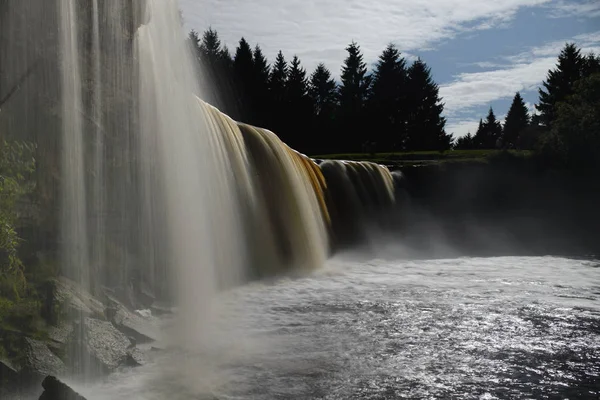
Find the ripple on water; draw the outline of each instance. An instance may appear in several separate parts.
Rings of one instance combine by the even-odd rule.
[[[396,262],[379,260],[366,263],[336,262],[333,271],[321,271],[310,277],[294,280],[283,280],[270,285],[254,284],[229,293],[221,304],[229,322],[215,340],[182,363],[181,355],[169,353],[149,366],[111,377],[113,383],[80,390],[91,400],[185,398],[302,399],[311,398],[332,399],[457,398],[466,399],[526,398],[598,398],[600,394],[600,278],[594,261],[553,258],[507,258]],[[186,367],[188,380],[182,379],[180,364]],[[129,388],[111,392],[110,388],[119,385]],[[114,397],[102,397],[99,393],[109,393]]]

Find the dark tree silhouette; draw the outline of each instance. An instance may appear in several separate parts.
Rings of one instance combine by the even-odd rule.
[[[446,150],[450,148],[452,144],[452,136],[446,133],[444,129],[446,121],[442,115],[443,111],[443,104],[439,96],[439,90],[438,85],[432,80],[430,68],[421,60],[417,59],[408,70],[408,101],[407,105],[408,113],[408,119],[407,123],[408,137],[407,143],[405,147],[408,150]]]
[[[373,81],[369,105],[369,116],[375,126],[375,130],[372,134],[378,148],[383,150],[402,149],[406,143],[407,78],[406,61],[401,56],[399,50],[391,43],[386,48],[380,56],[373,74]]]
[[[480,124],[475,136],[475,142],[478,148],[485,149],[494,149],[499,147],[501,143],[502,133],[502,126],[494,114],[492,107],[491,106],[485,121],[480,121]]]
[[[514,149],[520,147],[520,134],[530,125],[530,119],[527,108],[524,101],[519,92],[517,92],[514,97],[511,105],[506,117],[502,137],[502,143],[505,148],[510,148]]]
[[[239,42],[238,46],[236,50],[233,62],[233,69],[238,92],[237,98],[238,104],[238,108],[242,112],[235,118],[251,123],[254,119],[254,108],[252,102],[252,83],[254,79],[254,65],[253,52],[248,42],[243,37]]]
[[[539,102],[535,107],[540,113],[540,122],[546,127],[550,127],[556,115],[556,107],[557,103],[563,101],[572,93],[574,83],[581,78],[584,70],[585,60],[581,53],[579,48],[573,43],[567,43],[558,57],[558,62],[556,68],[548,72],[547,78],[543,83],[543,88],[539,88]]]
[[[312,152],[310,140],[310,135],[307,135],[307,129],[310,125],[310,121],[312,116],[312,111],[309,97],[308,96],[308,82],[306,76],[306,71],[302,66],[298,57],[294,56],[291,62],[288,73],[288,78],[286,84],[286,100],[288,121],[294,121],[288,125],[288,131],[290,136],[289,145],[302,152]]]
[[[261,126],[267,126],[269,122],[268,119],[270,102],[269,95],[269,84],[270,66],[259,45],[256,45],[253,54],[254,79],[252,81],[249,85],[252,91],[251,95],[254,106],[255,113],[254,118],[255,124]]]
[[[457,139],[454,145],[454,149],[459,150],[471,150],[476,148],[475,144],[474,139],[470,132],[464,136]]]
[[[270,73],[268,85],[269,85],[270,103],[271,112],[270,117],[270,123],[269,127],[282,136],[286,126],[284,113],[286,109],[285,104],[287,96],[286,95],[286,90],[288,75],[288,65],[282,52],[279,51]]]
[[[313,146],[314,144],[314,152],[321,154],[330,151],[335,151],[336,143],[332,141],[332,132],[334,128],[336,110],[338,105],[338,99],[337,86],[329,71],[322,62],[320,63],[311,75],[309,83],[309,96],[313,110],[313,125],[311,131],[314,135]]]
[[[367,119],[365,107],[371,83],[371,79],[367,72],[366,64],[363,60],[363,56],[359,46],[356,42],[352,42],[346,49],[348,55],[345,60],[342,68],[341,79],[341,85],[339,89],[340,105],[340,112],[341,123],[339,126],[339,139],[340,150],[353,151],[361,151],[364,143],[369,138],[366,133],[367,123]]]

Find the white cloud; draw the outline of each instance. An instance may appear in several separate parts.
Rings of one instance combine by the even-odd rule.
[[[479,119],[464,119],[460,120],[454,120],[448,123],[445,128],[446,132],[453,134],[456,138],[464,136],[468,133],[471,133],[472,136],[476,133],[479,123]]]
[[[252,43],[259,43],[269,58],[273,59],[278,50],[282,49],[288,57],[297,54],[309,70],[319,62],[325,62],[336,75],[345,56],[344,49],[351,40],[356,40],[360,45],[368,62],[374,61],[389,41],[394,41],[402,51],[430,48],[440,42],[463,32],[488,29],[506,24],[520,8],[548,3],[551,0],[431,0],[424,2],[420,0],[374,0],[367,2],[360,0],[253,0],[180,0],[187,26],[201,31],[210,26],[216,29],[232,50],[243,35]]]
[[[582,17],[595,18],[600,17],[600,1],[596,0],[571,0],[569,1],[559,0],[550,5],[551,10],[549,14],[550,16],[555,18],[574,17]]]
[[[465,121],[460,118],[476,107],[489,104],[493,101],[505,98],[511,99],[517,91],[526,91],[536,89],[546,77],[547,71],[555,66],[558,54],[567,41],[575,41],[585,54],[591,51],[600,52],[600,30],[560,41],[554,41],[515,55],[504,58],[505,64],[494,70],[470,73],[464,73],[457,75],[453,81],[440,86],[440,94],[443,98],[445,103],[445,112],[449,120],[449,126],[456,129],[456,136],[467,134],[466,128],[470,122]],[[527,106],[532,110],[532,104]]]

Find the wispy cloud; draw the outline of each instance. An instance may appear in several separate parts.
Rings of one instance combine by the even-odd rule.
[[[596,0],[569,0],[571,1],[558,0],[549,5],[550,9],[549,16],[554,18],[575,17],[580,17],[595,18],[600,17],[600,1]]]
[[[463,32],[484,30],[507,24],[520,8],[547,4],[551,0],[430,0],[426,2],[419,0],[374,0],[367,2],[360,0],[253,0],[180,0],[188,27],[202,30],[211,25],[221,34],[225,42],[234,47],[242,35],[253,43],[260,43],[268,57],[272,59],[278,50],[282,49],[288,55],[297,54],[309,70],[322,60],[337,74],[345,55],[344,49],[351,40],[356,40],[361,46],[368,62],[374,61],[387,43],[393,41],[402,51],[421,50],[430,48]]]
[[[545,78],[548,70],[555,66],[557,55],[567,41],[574,41],[581,47],[584,52],[600,52],[600,31],[544,44],[514,55],[504,57],[498,68],[487,71],[468,73],[462,73],[456,76],[452,82],[440,86],[440,93],[445,103],[445,112],[449,119],[449,133],[453,127],[458,137],[467,133],[466,129],[473,126],[474,120],[464,120],[464,116],[474,109],[503,98],[510,99],[518,91],[527,91],[536,89]],[[528,108],[532,109],[533,105],[529,104]]]

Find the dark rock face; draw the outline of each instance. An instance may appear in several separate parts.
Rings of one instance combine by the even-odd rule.
[[[109,372],[124,364],[128,356],[131,343],[127,336],[118,330],[109,322],[91,318],[86,318],[85,323],[85,331],[87,343],[87,349],[92,359],[105,371]]]
[[[25,338],[27,345],[26,352],[26,370],[44,375],[63,375],[66,371],[66,367],[62,360],[52,353],[46,344],[42,342],[28,338]]]
[[[68,386],[53,376],[48,376],[43,380],[42,385],[44,391],[38,400],[86,400],[85,398],[77,393],[72,389]]]

